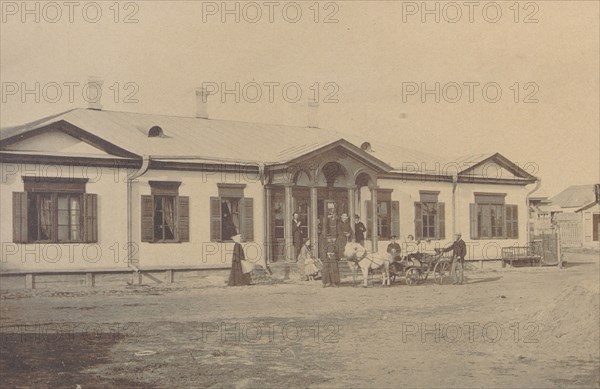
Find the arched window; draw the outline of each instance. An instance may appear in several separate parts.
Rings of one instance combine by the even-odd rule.
[[[164,135],[163,132],[162,128],[158,126],[154,126],[150,128],[148,132],[148,137],[161,137]]]

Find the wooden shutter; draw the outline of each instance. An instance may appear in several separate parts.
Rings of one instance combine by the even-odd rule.
[[[395,235],[399,237],[400,235],[400,231],[399,202],[397,201],[391,201],[391,235]]]
[[[478,239],[477,216],[477,205],[472,203],[471,203],[469,209],[470,207],[470,233],[471,239]]]
[[[211,241],[220,241],[221,239],[222,228],[221,225],[221,203],[219,197],[210,197],[210,237]]]
[[[507,238],[518,238],[518,230],[519,226],[518,221],[518,205],[505,205],[505,222],[506,224],[505,229]]]
[[[83,219],[84,221],[84,238],[85,242],[90,243],[98,243],[98,222],[97,209],[98,205],[97,194],[84,194],[84,207],[83,205],[84,211]]]
[[[253,209],[253,198],[244,198],[240,200],[242,201],[243,212],[242,216],[243,218],[242,225],[242,237],[244,241],[253,241],[254,239]]]
[[[365,234],[366,239],[371,239],[372,224],[373,216],[372,202],[371,200],[367,200],[365,201],[366,213],[366,236]]]
[[[423,232],[422,211],[422,205],[419,201],[414,203],[415,207],[415,214],[414,218],[415,228],[415,240],[419,240],[423,238]]]
[[[26,243],[28,239],[27,208],[27,192],[13,192],[13,238],[13,243]]]
[[[141,242],[154,242],[154,231],[153,208],[153,197],[148,195],[142,195],[141,198]]]
[[[437,229],[437,238],[440,239],[445,239],[445,203],[441,202],[437,202],[437,220],[438,224]]]
[[[185,196],[179,196],[178,199],[177,219],[178,233],[178,240],[181,242],[190,242],[190,234],[189,230],[190,228],[189,205],[189,197]]]
[[[519,231],[518,212],[518,206],[516,205],[512,205],[513,211],[513,238],[517,239],[519,236],[518,229]]]

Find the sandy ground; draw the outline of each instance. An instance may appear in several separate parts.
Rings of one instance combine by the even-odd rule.
[[[176,387],[244,388],[367,387],[600,387],[599,288],[599,253],[567,253],[567,268],[472,269],[466,273],[468,284],[462,286],[426,284],[408,287],[401,281],[392,286],[353,287],[348,280],[339,288],[321,288],[320,282],[260,280],[258,285],[236,288],[220,286],[225,281],[217,276],[210,285],[177,285],[170,287],[126,287],[116,290],[98,288],[66,291],[11,291],[1,294],[2,337],[0,354],[2,387],[127,387],[169,388]]]

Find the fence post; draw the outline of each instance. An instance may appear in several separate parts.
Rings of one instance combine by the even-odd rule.
[[[563,268],[562,259],[561,240],[560,226],[559,225],[556,231],[556,247],[558,263],[558,268],[561,269]]]

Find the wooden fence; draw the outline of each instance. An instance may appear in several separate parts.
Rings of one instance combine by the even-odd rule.
[[[556,220],[560,231],[561,243],[563,247],[568,247],[581,246],[583,242],[583,229],[581,217],[577,214],[572,214],[566,213],[557,215]]]

